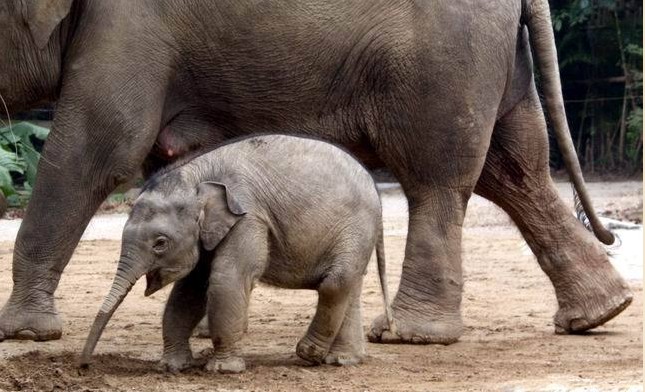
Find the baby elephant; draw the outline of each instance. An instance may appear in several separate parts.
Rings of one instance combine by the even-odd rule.
[[[363,276],[374,247],[376,251],[380,278],[388,319],[392,325],[384,271],[383,238],[380,201],[374,184],[368,172],[348,154],[331,144],[311,139],[279,135],[267,135],[245,139],[223,146],[171,170],[159,173],[149,180],[134,205],[124,229],[121,255],[116,276],[110,292],[96,317],[82,354],[81,365],[88,365],[91,354],[107,322],[137,280],[145,274],[147,280],[146,297],[176,280],[163,315],[164,352],[161,362],[166,370],[177,371],[195,365],[189,343],[192,331],[206,312],[215,354],[206,365],[208,370],[220,372],[241,372],[245,369],[244,361],[235,355],[234,345],[241,337],[245,329],[250,294],[256,280],[280,287],[294,289],[313,289],[318,291],[318,307],[306,334],[297,345],[297,355],[310,362],[342,365],[359,363],[364,353],[360,308],[360,295]]]

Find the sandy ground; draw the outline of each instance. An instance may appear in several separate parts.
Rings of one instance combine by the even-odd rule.
[[[97,347],[93,366],[84,372],[77,368],[78,356],[94,317],[112,281],[121,242],[117,240],[83,240],[66,270],[55,297],[64,320],[64,334],[61,340],[41,343],[13,341],[0,342],[0,390],[89,391],[99,390],[184,391],[377,391],[475,390],[480,391],[592,391],[621,390],[642,391],[642,279],[630,279],[635,295],[634,303],[615,319],[591,333],[580,336],[554,335],[552,317],[557,307],[552,287],[532,256],[527,253],[520,236],[505,215],[489,203],[477,198],[469,206],[463,242],[465,281],[462,309],[466,331],[459,342],[449,346],[406,346],[367,344],[368,356],[364,364],[355,367],[307,366],[294,355],[295,345],[310,321],[317,300],[314,292],[283,290],[259,285],[253,293],[248,334],[239,345],[247,364],[247,372],[240,375],[213,375],[197,369],[175,376],[158,372],[154,368],[161,353],[161,315],[169,288],[147,298],[143,297],[144,279],[139,282],[112,319]],[[384,192],[386,243],[390,288],[393,294],[398,285],[405,242],[406,209],[404,200],[395,188]],[[591,184],[592,195],[598,210],[617,216],[642,206],[642,182]],[[375,266],[373,261],[368,271],[362,296],[364,328],[382,311],[382,304]],[[0,302],[4,303],[10,292],[12,241],[0,242]],[[199,353],[209,346],[209,340],[193,339],[193,350]],[[571,191],[563,184],[562,191],[568,200]]]

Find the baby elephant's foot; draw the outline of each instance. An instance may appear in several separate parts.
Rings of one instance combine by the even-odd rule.
[[[164,354],[158,365],[158,370],[163,372],[178,373],[189,368],[196,367],[201,367],[206,363],[205,359],[194,359],[191,353],[187,353],[171,354]]]
[[[324,357],[324,363],[327,364],[339,366],[346,366],[357,365],[362,362],[363,356],[355,353],[349,352],[336,352],[332,351]]]
[[[232,374],[241,373],[246,370],[245,361],[239,357],[232,356],[224,358],[219,358],[215,357],[209,360],[206,366],[206,370],[212,373]]]
[[[324,363],[326,355],[327,355],[329,350],[320,346],[310,339],[309,336],[304,336],[298,343],[296,349],[296,353],[300,358],[313,364],[319,364]]]

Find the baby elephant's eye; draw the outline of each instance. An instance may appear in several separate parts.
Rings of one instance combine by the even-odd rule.
[[[164,236],[160,236],[155,239],[153,246],[153,250],[156,254],[160,254],[165,252],[168,249],[169,245],[169,239]]]

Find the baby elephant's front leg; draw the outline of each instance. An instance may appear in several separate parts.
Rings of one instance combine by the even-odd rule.
[[[265,268],[268,255],[267,230],[263,223],[250,220],[242,220],[229,234],[225,243],[218,247],[217,254],[212,264],[208,292],[207,312],[209,328],[214,350],[214,357],[208,362],[206,369],[212,372],[225,373],[239,373],[245,370],[245,364],[242,358],[235,356],[235,343],[243,336],[247,324],[249,300],[254,280],[260,276]]]
[[[235,267],[224,268],[229,262],[217,258],[214,264],[218,265],[218,271],[213,271],[208,292],[208,306],[207,313],[210,336],[213,343],[214,355],[206,366],[207,371],[222,373],[239,373],[245,371],[245,363],[243,359],[235,355],[235,345],[242,337],[248,314],[248,305],[251,285],[247,278],[241,275]]]
[[[190,367],[203,365],[203,362],[194,360],[192,354],[189,343],[189,339],[194,328],[204,314],[206,305],[206,290],[208,282],[208,264],[200,262],[197,267],[186,277],[176,282],[169,297],[164,313],[162,327],[164,350],[160,365],[161,370],[175,373]]]

